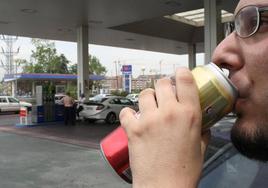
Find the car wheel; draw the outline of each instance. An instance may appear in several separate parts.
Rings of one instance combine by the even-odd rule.
[[[110,124],[114,124],[116,121],[116,114],[111,112],[111,113],[108,114],[105,120],[106,122],[106,123]]]

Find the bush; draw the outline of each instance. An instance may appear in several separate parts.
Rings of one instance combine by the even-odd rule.
[[[116,91],[112,91],[111,94],[118,96],[123,96],[124,97],[128,95],[129,93],[125,91],[115,90]]]

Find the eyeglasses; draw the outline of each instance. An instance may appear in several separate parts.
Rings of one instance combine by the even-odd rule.
[[[259,7],[251,5],[249,6],[243,7],[243,8],[239,10],[234,19],[234,28],[238,36],[242,38],[246,38],[251,36],[253,35],[259,30],[260,24],[262,21],[261,15],[266,11],[268,11],[268,7]]]

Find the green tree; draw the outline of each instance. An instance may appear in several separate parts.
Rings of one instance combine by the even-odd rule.
[[[89,74],[101,75],[105,75],[107,71],[105,67],[102,65],[97,57],[90,55],[89,56]],[[96,88],[100,88],[102,84],[101,85],[101,81],[94,81],[94,83],[91,79],[89,82],[89,88],[93,88],[93,85]],[[69,66],[69,73],[73,74],[77,74],[77,64],[76,64]]]
[[[3,94],[4,92],[4,85],[2,81],[0,81],[0,94]]]
[[[68,68],[70,74],[77,74],[77,64],[74,64],[72,65]]]
[[[89,70],[90,74],[103,75],[105,75],[107,72],[106,68],[102,65],[97,57],[89,55]]]
[[[22,69],[24,73],[49,73],[56,74],[54,73],[64,74],[68,73],[68,67],[69,61],[63,54],[57,55],[57,51],[54,43],[47,40],[36,39],[32,39],[32,43],[35,47],[35,50],[32,50],[31,60],[29,63],[28,61],[24,59],[20,59],[16,60],[18,64],[22,65]]]
[[[105,75],[107,72],[106,67],[105,67],[102,65],[97,57],[90,55],[89,56],[89,74],[101,75]],[[69,67],[69,73],[73,74],[77,74],[77,64],[74,64]]]

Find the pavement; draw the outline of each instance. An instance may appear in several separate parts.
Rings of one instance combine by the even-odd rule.
[[[103,122],[91,123],[79,121],[75,126],[65,126],[62,122],[41,124],[40,126],[28,127],[16,127],[15,124],[19,122],[19,118],[17,114],[0,114],[0,176],[0,187],[7,188],[80,188],[88,187],[109,188],[128,188],[132,187],[119,178],[104,162],[100,153],[99,144],[100,140],[119,126],[119,123],[114,125],[108,125]],[[228,131],[234,121],[234,117],[227,117],[215,125],[215,133]]]
[[[109,126],[102,122],[91,124],[83,122],[77,122],[76,126],[66,126],[61,123],[50,123],[32,127],[18,127],[14,126],[19,120],[18,115],[8,114],[0,114],[0,175],[0,187],[7,188],[96,188],[130,188],[131,186],[122,180],[107,166],[102,157],[99,148],[99,141],[106,135],[117,127],[118,125]]]

